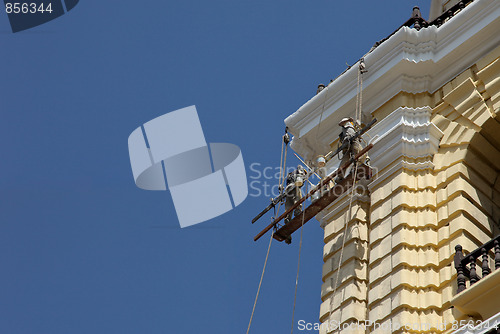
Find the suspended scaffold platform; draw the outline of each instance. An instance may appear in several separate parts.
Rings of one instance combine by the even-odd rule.
[[[314,217],[349,189],[358,181],[362,179],[370,179],[372,175],[372,170],[368,165],[359,163],[358,159],[368,152],[373,146],[373,144],[369,144],[355,156],[323,180],[292,206],[277,218],[258,234],[254,237],[254,241],[256,241],[273,228],[277,228],[272,237],[280,242],[290,239],[290,236],[304,224]],[[319,191],[320,197],[315,200],[299,214],[298,214],[286,224],[280,227],[279,222],[287,216],[310,197]],[[329,185],[339,174],[347,169],[353,162],[357,163],[357,172],[352,172],[333,186],[329,188]]]

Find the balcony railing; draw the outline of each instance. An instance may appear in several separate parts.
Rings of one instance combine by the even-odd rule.
[[[471,286],[491,273],[489,252],[494,248],[494,264],[495,270],[500,268],[500,235],[499,235],[465,256],[464,256],[461,244],[455,247],[456,252],[454,258],[454,263],[457,274],[457,284],[458,286],[457,293],[463,292],[466,288],[466,280],[469,279]],[[479,277],[476,267],[478,258],[480,260],[482,277]]]
[[[468,5],[475,0],[461,0],[456,4],[434,20],[429,22],[422,18],[421,13],[419,7],[414,7],[411,17],[397,29],[387,37],[375,43],[370,52],[372,51],[381,44],[388,39],[403,27],[407,27],[414,28],[417,30],[431,26],[439,27],[449,20],[461,11]]]
[[[427,25],[424,24],[424,27],[434,25],[438,27],[440,26],[457,14],[461,11],[468,5],[474,1],[475,0],[461,0],[456,4],[452,7],[450,8],[440,16],[431,22],[427,23]]]

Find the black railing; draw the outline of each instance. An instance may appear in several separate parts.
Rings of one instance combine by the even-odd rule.
[[[372,47],[367,54],[372,52],[374,50],[380,45],[391,37],[403,27],[409,27],[414,29],[419,30],[424,27],[434,26],[439,27],[461,11],[468,5],[475,0],[460,0],[457,4],[453,6],[441,15],[435,19],[433,21],[429,22],[422,18],[421,13],[419,7],[416,6],[413,8],[412,15],[409,19],[388,36],[376,42]],[[354,64],[349,66],[340,74],[333,80],[333,79],[329,82],[331,83],[341,76],[350,69],[361,60],[364,58],[362,58]],[[326,87],[324,86],[326,85],[320,84],[317,89],[316,95],[317,94]]]
[[[462,0],[452,7],[447,11],[437,18],[428,24],[428,26],[433,25],[439,27],[462,10],[468,5],[474,1],[475,0]]]
[[[419,30],[426,27],[433,26],[439,27],[461,11],[468,5],[475,0],[462,0],[435,19],[433,21],[429,22],[422,18],[421,13],[419,7],[414,7],[411,18],[409,19],[387,37],[375,43],[370,51],[372,51],[381,44],[388,39],[403,27],[405,26]]]
[[[466,280],[469,279],[471,285],[475,284],[478,281],[491,273],[489,255],[490,250],[494,249],[494,264],[495,270],[500,268],[500,235],[499,235],[465,256],[463,253],[462,246],[458,244],[455,248],[456,252],[454,258],[454,263],[457,274],[457,283],[458,287],[457,292],[461,292],[466,289]],[[478,258],[480,260],[482,277],[479,277],[476,267]]]

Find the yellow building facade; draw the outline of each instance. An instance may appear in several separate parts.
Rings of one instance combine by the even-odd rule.
[[[490,296],[500,285],[500,270],[494,271],[494,248],[489,255],[491,274],[463,292],[457,294],[457,272],[454,265],[455,246],[461,245],[466,253],[471,252],[500,234],[500,0],[476,0],[455,13],[442,24],[420,29],[403,27],[363,58],[369,72],[363,74],[362,122],[366,123],[375,116],[379,122],[363,137],[374,144],[369,156],[375,173],[372,179],[345,193],[316,217],[324,230],[324,243],[320,314],[319,319],[324,324],[319,333],[450,333],[455,331],[461,320],[484,321],[500,312],[500,303]],[[292,148],[312,163],[316,156],[336,147],[340,118],[355,117],[358,67],[353,66],[284,121],[293,135]],[[437,17],[454,4],[449,1],[432,1],[431,16]],[[333,172],[338,166],[339,161],[332,159],[326,167]]]

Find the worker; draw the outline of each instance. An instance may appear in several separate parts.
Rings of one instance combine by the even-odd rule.
[[[296,204],[302,197],[302,193],[301,189],[307,176],[307,172],[301,165],[297,165],[297,169],[287,175],[286,182],[285,192],[286,196],[285,203],[285,211],[289,210],[292,206]],[[294,215],[297,216],[301,214],[302,210],[302,204],[300,204],[284,218],[284,223],[287,224],[292,220]],[[291,243],[291,235],[284,241],[289,244]]]
[[[351,139],[356,135],[356,131],[354,127],[354,123],[353,119],[349,117],[350,118],[343,118],[338,125],[342,127],[342,131],[339,135],[339,144],[341,147],[344,143],[348,143],[347,144],[343,151],[339,153],[342,157],[340,163],[339,168],[349,161],[352,158],[358,154],[363,148],[360,141],[360,136],[353,140]],[[345,176],[349,175],[353,165],[351,164],[344,172],[339,174],[335,180],[337,184],[341,180],[346,177]],[[366,154],[357,161],[364,163],[366,158]]]
[[[301,189],[307,175],[307,171],[300,165],[298,165],[297,169],[287,175],[285,192],[286,196],[285,205],[285,211],[292,207],[294,204],[302,198],[302,194]],[[284,220],[285,224],[292,220],[294,212],[296,216],[300,214],[302,210],[302,205],[298,205],[294,211],[289,213]]]

